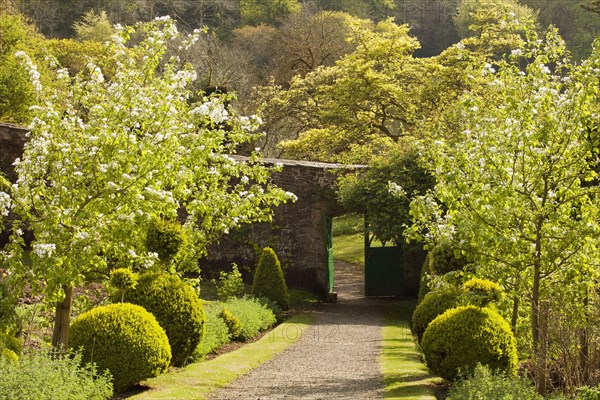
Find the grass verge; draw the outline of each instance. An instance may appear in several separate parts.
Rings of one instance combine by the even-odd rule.
[[[150,390],[128,398],[138,400],[169,399],[187,400],[186,399],[202,400],[207,398],[210,392],[228,384],[238,377],[257,367],[285,349],[295,342],[300,336],[314,321],[314,316],[307,314],[298,314],[278,326],[258,341],[244,346],[236,351],[224,354],[212,360],[189,365],[181,370],[174,373],[165,374],[144,382],[149,386]]]
[[[430,375],[422,362],[410,330],[409,321],[416,302],[412,301],[401,301],[391,306],[386,310],[384,319],[385,325],[382,331],[382,351],[380,359],[381,370],[384,376],[385,388],[384,399],[405,400],[435,400],[434,385],[442,379]]]

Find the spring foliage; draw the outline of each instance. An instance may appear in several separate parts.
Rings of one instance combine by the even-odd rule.
[[[279,260],[273,249],[266,247],[261,253],[255,273],[252,289],[252,293],[258,297],[265,297],[275,302],[283,309],[287,309],[289,305],[289,296],[287,286]]]
[[[156,320],[153,315],[140,306],[124,303],[101,306],[83,314],[73,321],[71,328],[71,347],[75,349],[82,349],[82,357],[84,362],[94,362],[100,371],[108,370],[112,376],[115,391],[121,391],[141,381],[158,375],[167,371],[171,358],[171,352],[167,336]]]

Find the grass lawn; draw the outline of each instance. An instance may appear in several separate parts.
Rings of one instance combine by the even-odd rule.
[[[173,399],[184,400],[189,399],[200,400],[207,399],[210,392],[226,385],[238,377],[257,367],[285,349],[295,342],[300,336],[314,321],[314,317],[307,314],[298,314],[278,326],[272,331],[256,342],[246,345],[235,351],[227,353],[209,361],[191,364],[179,371],[162,375],[144,382],[151,389],[147,391],[128,398],[138,400],[165,399]]]
[[[333,237],[333,245],[334,259],[339,259],[351,263],[364,265],[364,235],[361,233],[338,235]]]
[[[412,301],[401,301],[387,308],[385,315],[385,325],[382,331],[382,353],[380,359],[381,370],[384,376],[385,388],[384,399],[405,400],[435,400],[434,385],[442,379],[430,375],[422,362],[409,327],[409,321],[416,302]]]

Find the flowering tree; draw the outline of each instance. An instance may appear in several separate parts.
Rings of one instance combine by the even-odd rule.
[[[583,310],[585,297],[600,276],[598,243],[600,210],[596,163],[599,84],[600,44],[598,39],[591,57],[580,66],[571,65],[561,39],[554,30],[549,30],[544,41],[532,35],[526,48],[513,50],[509,60],[499,63],[498,71],[489,64],[484,72],[487,84],[482,94],[468,93],[457,106],[462,116],[461,136],[455,141],[444,140],[445,132],[441,130],[438,137],[422,143],[423,159],[432,161],[428,167],[436,179],[436,186],[430,195],[413,202],[411,212],[416,221],[410,233],[418,232],[434,240],[454,234],[462,244],[474,251],[480,275],[500,282],[507,288],[513,301],[512,320],[515,327],[522,307],[530,318],[530,335],[539,390],[544,392],[546,357],[541,311],[542,303],[562,310],[565,300]],[[529,61],[524,70],[519,66],[525,60]]]
[[[22,158],[15,163],[18,179],[12,187],[13,208],[21,219],[15,226],[9,248],[13,274],[18,278],[36,283],[57,305],[53,343],[67,345],[72,289],[95,274],[106,272],[108,258],[130,258],[150,268],[158,255],[146,252],[143,242],[147,225],[155,218],[176,218],[180,209],[186,212],[184,227],[189,238],[188,265],[194,265],[198,256],[205,254],[208,245],[240,224],[271,219],[270,207],[293,197],[270,183],[269,169],[256,163],[257,154],[253,154],[249,162],[238,162],[231,157],[239,145],[254,139],[253,129],[259,124],[258,118],[234,117],[218,96],[195,103],[187,86],[196,78],[191,66],[180,66],[176,55],[166,59],[167,42],[178,41],[181,51],[197,39],[199,33],[186,37],[180,36],[170,18],[160,18],[151,23],[125,28],[120,27],[106,47],[107,65],[114,69],[107,79],[98,66],[90,62],[82,73],[72,78],[64,68],[57,70],[57,88],[46,88],[40,82],[36,67],[23,52],[17,54],[27,66],[37,96],[30,136]],[[32,266],[25,266],[21,260],[23,244],[19,234],[24,225],[33,230],[35,237],[32,247]],[[137,44],[128,47],[130,37],[135,37]]]

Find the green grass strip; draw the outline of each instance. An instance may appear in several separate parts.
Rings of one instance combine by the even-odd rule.
[[[278,326],[272,331],[256,342],[246,345],[235,351],[227,353],[209,361],[192,364],[179,371],[162,375],[145,382],[151,389],[147,391],[129,398],[137,400],[166,399],[174,399],[181,400],[190,399],[199,400],[206,399],[210,392],[228,384],[240,376],[259,366],[297,341],[301,335],[314,321],[314,316],[306,314],[298,314]]]
[[[387,308],[384,318],[385,325],[382,331],[382,350],[380,362],[385,384],[384,399],[399,399],[406,400],[410,399],[429,400],[435,400],[434,389],[435,383],[441,380],[429,374],[426,367],[422,362],[415,342],[411,333],[409,321],[416,303],[415,301],[401,301]]]

